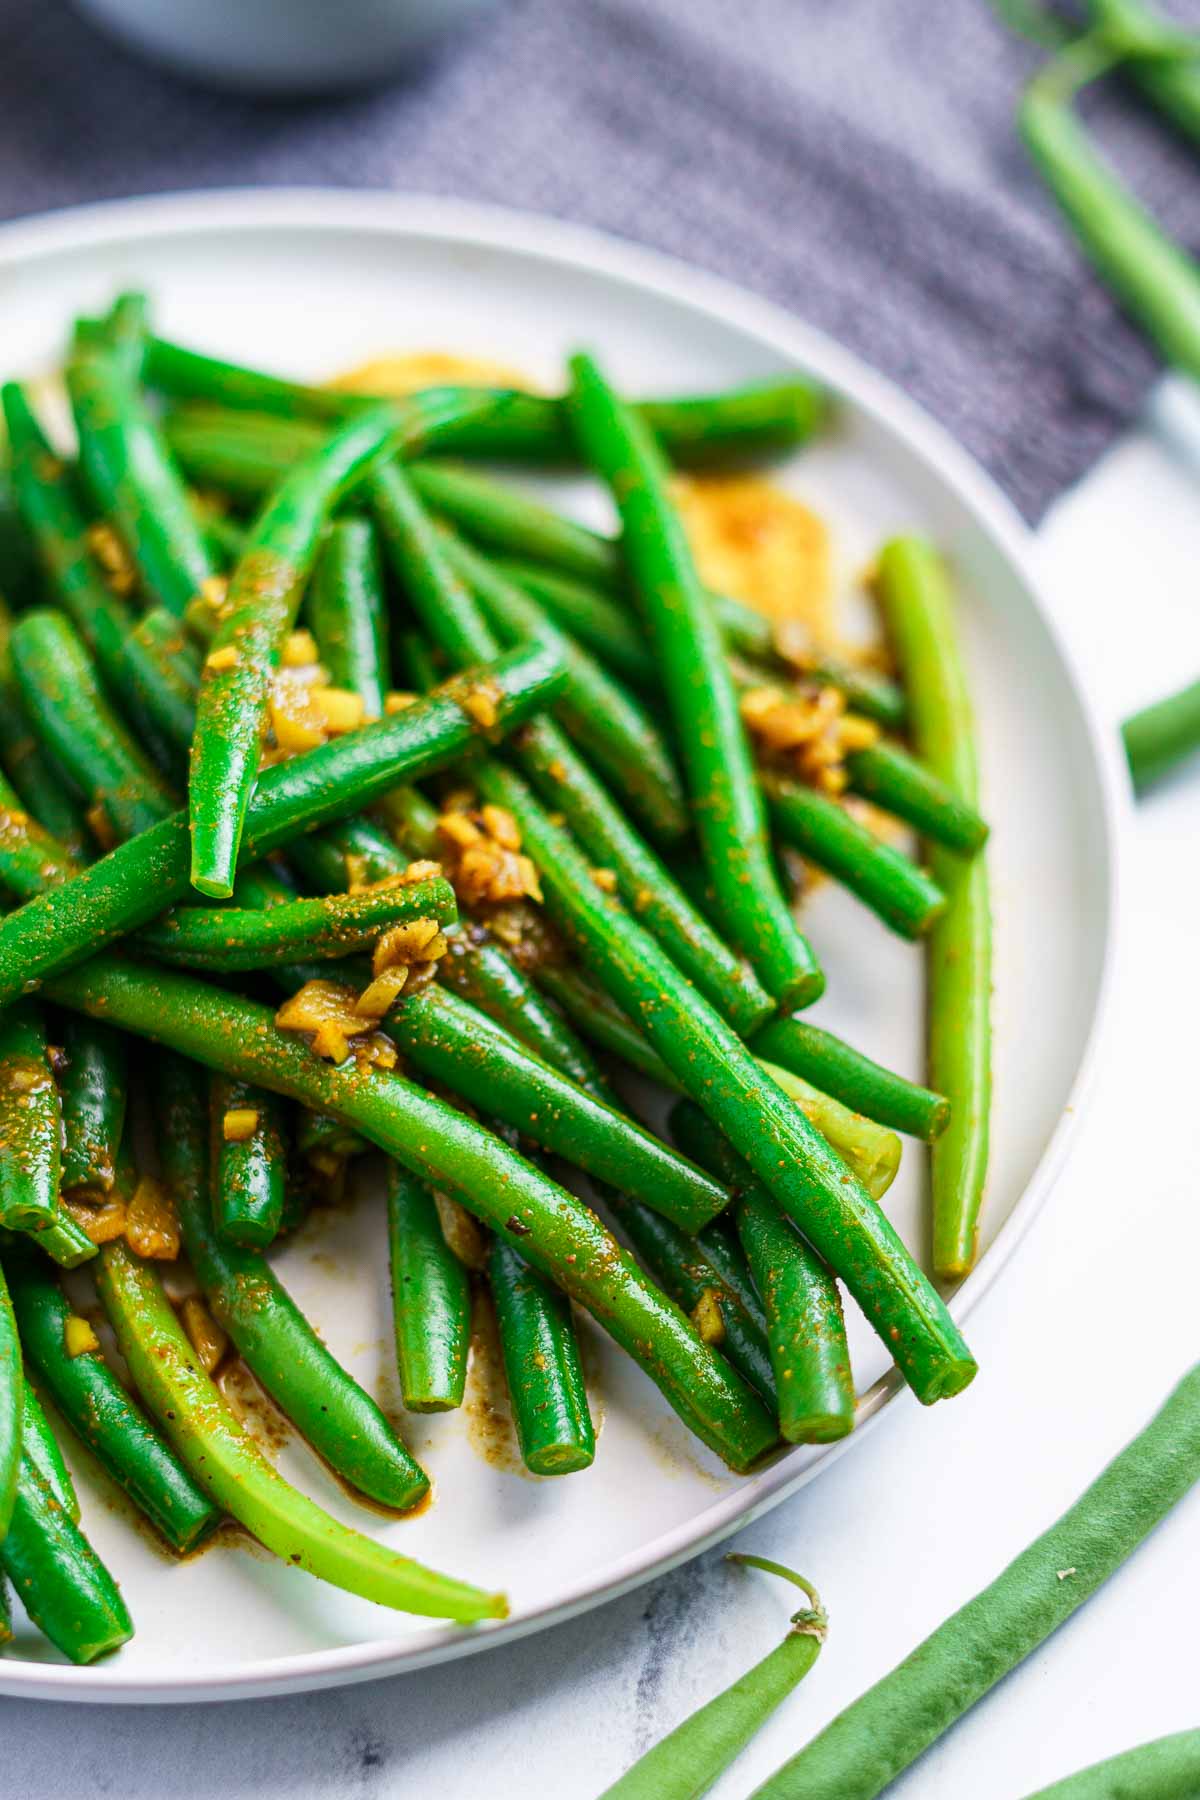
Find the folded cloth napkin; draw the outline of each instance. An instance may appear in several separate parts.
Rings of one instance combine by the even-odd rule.
[[[1090,464],[1136,409],[1155,368],[1150,353],[1084,268],[1025,160],[1012,125],[1016,95],[1038,54],[1006,33],[982,0],[737,0],[514,0],[392,88],[347,100],[260,104],[196,91],[112,49],[56,0],[5,0],[0,26],[0,216],[131,193],[223,185],[316,183],[417,190],[506,203],[602,226],[738,280],[812,320],[897,380],[973,450],[1031,519]],[[1188,155],[1119,96],[1103,104],[1102,136],[1147,202],[1184,241],[1200,243],[1200,187]]]

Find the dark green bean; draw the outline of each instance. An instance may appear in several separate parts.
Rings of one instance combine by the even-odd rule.
[[[546,1001],[532,981],[475,925],[466,921],[460,928],[447,933],[448,950],[439,967],[439,982],[487,1014],[553,1068],[604,1100],[612,1097],[594,1059],[558,1011]]]
[[[244,1083],[213,1076],[210,1087],[212,1207],[215,1230],[224,1241],[248,1248],[266,1249],[278,1234],[283,1207],[286,1178],[286,1148],[283,1133],[283,1110],[276,1097]]]
[[[202,1075],[179,1057],[161,1060],[156,1075],[160,1155],[175,1198],[187,1251],[214,1315],[265,1390],[329,1465],[359,1490],[384,1505],[404,1510],[416,1504],[428,1489],[425,1476],[375,1404],[331,1355],[282,1287],[263,1255],[221,1239],[213,1227],[209,1196],[209,1150]]]
[[[388,663],[386,604],[374,528],[368,518],[343,516],[333,523],[319,557],[306,606],[321,658],[333,685],[359,693],[370,718],[383,716]]]
[[[446,1241],[433,1195],[428,1188],[394,1163],[389,1165],[387,1194],[394,1331],[403,1403],[407,1411],[431,1412],[455,1409],[463,1402],[471,1333],[471,1292],[468,1271]]]
[[[649,431],[616,397],[591,359],[572,358],[571,418],[585,457],[611,488],[623,525],[622,545],[643,616],[649,627],[691,797],[701,847],[725,925],[785,1013],[818,999],[825,980],[806,940],[797,928],[778,885],[769,850],[764,809],[738,707],[737,692],[725,661],[721,630],[698,577],[679,519],[668,499],[662,457]]]
[[[13,1229],[42,1228],[52,1223],[58,1213],[61,1158],[61,1111],[58,1094],[49,1063],[45,1021],[39,1006],[26,1000],[10,1007],[0,1019],[0,1225]]]
[[[946,908],[946,897],[928,876],[904,854],[879,839],[832,798],[764,769],[759,777],[776,831],[785,842],[840,882],[898,934],[911,940],[922,936]]]
[[[244,853],[248,862],[319,826],[358,811],[407,775],[416,777],[456,760],[484,729],[466,705],[483,687],[497,711],[492,737],[552,701],[562,678],[560,667],[541,651],[528,648],[511,654],[486,671],[470,672],[401,713],[261,772],[249,811]],[[101,859],[73,879],[34,898],[0,920],[0,1006],[36,985],[47,973],[77,961],[153,917],[186,894],[188,881],[187,818],[181,812]]]
[[[64,1331],[72,1310],[57,1280],[33,1257],[25,1255],[6,1262],[24,1351],[64,1417],[82,1441],[176,1550],[188,1552],[218,1523],[220,1515],[139,1410],[98,1350],[72,1356],[65,1348]]]
[[[773,1425],[745,1383],[707,1350],[682,1313],[646,1281],[589,1209],[480,1126],[398,1075],[351,1059],[341,1068],[329,1065],[274,1026],[269,1009],[172,972],[105,956],[54,979],[51,996],[60,1004],[94,1014],[230,1073],[339,1116],[416,1174],[450,1193],[494,1229],[510,1234],[526,1258],[589,1310],[651,1377],[686,1423],[736,1469],[752,1466],[774,1443]]]
[[[63,1020],[61,1034],[65,1065],[59,1076],[63,1139],[61,1182],[63,1190],[78,1188],[109,1190],[115,1182],[118,1152],[124,1129],[128,1088],[127,1043],[122,1035],[97,1022],[68,1017]]]
[[[22,804],[43,829],[51,833],[69,855],[82,860],[89,855],[92,845],[78,791],[63,771],[54,766],[38,742],[21,700],[13,674],[10,649],[11,620],[0,598],[0,759]]]
[[[70,878],[80,864],[25,809],[6,777],[0,774],[0,887],[22,900]]]
[[[570,1301],[560,1289],[527,1263],[509,1243],[495,1237],[488,1258],[488,1278],[495,1309],[501,1351],[522,1460],[533,1473],[543,1476],[564,1475],[590,1467],[595,1457],[595,1438]]]
[[[133,1625],[116,1584],[66,1510],[57,1501],[27,1455],[22,1457],[12,1521],[0,1551],[0,1560],[31,1620],[73,1663],[86,1664],[120,1647],[133,1636]]]
[[[801,1018],[768,1021],[751,1039],[755,1053],[807,1081],[851,1109],[894,1130],[932,1142],[945,1130],[950,1116],[950,1103],[945,1097],[888,1070],[831,1033]]]

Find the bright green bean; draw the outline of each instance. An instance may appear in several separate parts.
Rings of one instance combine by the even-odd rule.
[[[219,1238],[246,1248],[264,1249],[271,1244],[279,1232],[286,1182],[286,1149],[283,1130],[283,1110],[277,1098],[250,1085],[215,1075],[210,1083],[210,1109],[213,1222]],[[242,1124],[252,1119],[249,1131],[242,1135]]]
[[[0,1547],[4,1543],[14,1508],[21,1452],[23,1395],[24,1387],[21,1348],[3,1264],[0,1264]]]
[[[59,1077],[63,1139],[61,1185],[64,1190],[75,1188],[110,1190],[116,1178],[117,1157],[124,1129],[128,1089],[128,1062],[126,1041],[122,1035],[97,1022],[68,1017],[63,1020],[61,1035],[66,1064]]]
[[[314,579],[306,601],[307,615],[317,640],[321,658],[333,685],[359,693],[369,718],[383,716],[388,667],[386,603],[374,529],[368,518],[343,516],[333,523],[317,561]]]
[[[973,806],[924,765],[897,746],[881,742],[846,756],[845,763],[850,789],[911,826],[922,837],[969,857],[981,849],[988,835],[988,826]]]
[[[0,1560],[33,1623],[73,1662],[85,1665],[120,1647],[133,1636],[133,1625],[116,1584],[66,1510],[56,1500],[29,1458],[22,1456],[16,1500],[8,1535],[0,1549]]]
[[[22,1450],[38,1473],[56,1502],[73,1522],[79,1523],[80,1507],[73,1480],[39,1399],[26,1378],[22,1400]],[[23,1340],[23,1349],[28,1357],[30,1353]],[[10,1292],[13,1285],[10,1277]]]
[[[570,1301],[562,1291],[525,1261],[516,1249],[498,1237],[493,1239],[488,1261],[488,1278],[495,1310],[502,1358],[522,1460],[535,1475],[560,1476],[588,1468],[595,1458],[595,1437]]]
[[[19,1002],[0,1017],[0,1226],[16,1229],[42,1228],[52,1223],[58,1214],[61,1161],[61,1106],[49,1062],[45,1021],[40,1008],[31,1002]]]
[[[394,1332],[403,1403],[407,1411],[426,1413],[454,1409],[463,1403],[471,1334],[471,1296],[469,1272],[445,1240],[434,1196],[427,1187],[393,1163],[389,1165],[387,1196]]]
[[[1123,742],[1135,788],[1139,795],[1200,748],[1200,680],[1182,690],[1148,706],[1126,720],[1122,727]]]

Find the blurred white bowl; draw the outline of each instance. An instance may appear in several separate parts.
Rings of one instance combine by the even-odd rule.
[[[445,32],[493,8],[497,0],[75,0],[79,11],[126,46],[192,79],[227,89],[282,97],[320,94],[383,82],[394,75]]]

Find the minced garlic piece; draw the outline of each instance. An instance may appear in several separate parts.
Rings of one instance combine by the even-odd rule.
[[[380,1067],[395,1067],[396,1049],[386,1037],[368,1030],[369,1022],[357,1010],[358,994],[345,983],[319,979],[308,982],[285,1002],[277,1012],[275,1022],[283,1029],[308,1035],[314,1054],[338,1064],[345,1062],[351,1053]]]
[[[591,868],[590,872],[594,884],[604,892],[610,894],[614,893],[617,888],[617,877],[615,871],[610,868]]]
[[[322,721],[326,733],[337,735],[344,734],[359,728],[365,721],[365,706],[361,696],[350,690],[316,684],[311,690],[311,702]]]
[[[89,549],[102,570],[106,586],[117,595],[130,595],[136,584],[136,567],[125,545],[111,526],[103,522],[94,522],[87,527],[86,540]]]
[[[285,641],[280,661],[282,667],[290,669],[301,668],[317,664],[319,660],[319,653],[315,639],[309,630],[301,628],[292,631]]]
[[[376,942],[373,954],[373,971],[377,976],[395,964],[407,964],[445,953],[445,941],[443,936],[441,951],[436,952],[430,948],[441,934],[437,921],[433,919],[417,919],[396,924],[382,933]]]
[[[239,665],[239,653],[235,645],[227,644],[210,651],[205,659],[204,667],[208,671],[214,673],[228,672]]]
[[[222,1121],[222,1134],[225,1142],[245,1142],[251,1139],[258,1128],[259,1122],[259,1112],[253,1107],[237,1107],[225,1110]]]
[[[225,606],[228,596],[228,578],[220,575],[212,575],[203,579],[200,585],[199,598],[208,609],[215,614],[220,613]]]
[[[96,1195],[96,1204],[90,1200],[91,1190],[77,1190],[62,1195],[62,1205],[73,1220],[95,1244],[102,1244],[124,1236],[127,1219],[127,1210],[124,1200],[115,1195]]]
[[[844,697],[830,686],[784,688],[766,683],[743,691],[739,705],[744,723],[768,757],[786,759],[804,780],[828,793],[839,793],[845,786],[845,775],[840,765],[847,746],[844,734],[846,722]]]
[[[100,1347],[99,1340],[90,1322],[85,1318],[76,1314],[70,1314],[64,1323],[63,1338],[64,1348],[68,1357],[73,1358],[98,1351]]]
[[[515,819],[505,809],[487,805],[478,814],[459,810],[448,810],[439,817],[438,835],[448,847],[447,872],[460,899],[468,904],[499,903],[528,897],[540,902],[543,896],[533,860],[520,852],[521,837]]]
[[[419,696],[411,692],[394,690],[387,693],[384,700],[384,709],[385,715],[391,716],[408,709],[418,700]]]
[[[165,1185],[154,1177],[141,1176],[127,1207],[125,1238],[136,1254],[147,1259],[173,1261],[178,1257],[180,1249],[180,1230],[173,1203]]]
[[[725,1324],[719,1294],[713,1287],[706,1287],[702,1292],[691,1314],[692,1321],[702,1341],[708,1345],[719,1346],[725,1339]]]
[[[213,1375],[229,1351],[229,1338],[215,1320],[204,1303],[198,1296],[192,1295],[183,1300],[180,1310],[183,1327],[201,1365],[207,1374]]]
[[[85,821],[93,837],[102,850],[107,851],[115,847],[116,837],[106,808],[102,802],[97,801],[85,811]]]
[[[488,730],[495,726],[498,718],[498,702],[501,696],[501,691],[497,684],[489,681],[481,681],[473,684],[462,694],[458,696],[460,705],[480,728]]]
[[[293,669],[277,672],[272,682],[269,703],[269,713],[272,732],[279,750],[286,755],[296,754],[322,745],[327,739],[327,728],[324,716],[314,700],[314,687]]]
[[[385,1016],[404,990],[409,976],[409,967],[403,964],[397,964],[386,968],[359,994],[355,1003],[355,1012],[363,1018],[377,1022]]]

